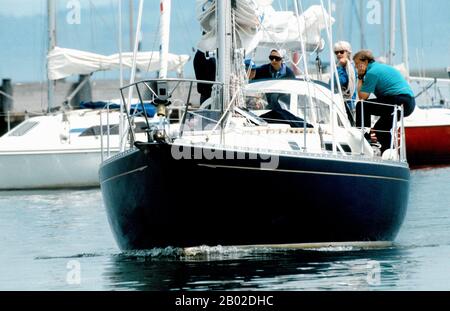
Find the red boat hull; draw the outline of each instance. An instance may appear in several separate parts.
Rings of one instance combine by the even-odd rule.
[[[410,166],[437,165],[444,164],[450,164],[450,125],[444,125],[440,126],[427,126],[407,127],[405,128],[406,136],[406,140],[407,158]]]

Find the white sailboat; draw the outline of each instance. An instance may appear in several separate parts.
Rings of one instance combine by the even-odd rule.
[[[98,169],[102,160],[119,151],[121,138],[119,134],[121,121],[121,115],[119,110],[120,100],[105,102],[100,109],[64,109],[60,111],[52,112],[53,100],[53,81],[73,75],[90,75],[94,72],[102,70],[114,70],[122,66],[133,67],[133,53],[123,53],[107,56],[76,50],[57,47],[53,38],[56,31],[49,26],[50,40],[48,59],[49,99],[49,114],[42,116],[29,118],[2,136],[0,140],[0,190],[82,187],[99,186]],[[144,71],[159,71],[160,52],[141,52],[136,54],[136,65]],[[188,55],[167,54],[167,70],[180,72],[189,59]],[[136,102],[129,112],[139,114],[144,121],[143,111],[146,110],[148,116],[152,116],[156,110],[147,104],[136,106]],[[52,18],[54,14],[54,1],[48,1],[50,25],[54,25]],[[136,122],[135,129],[139,132],[136,136],[145,135],[142,123]]]

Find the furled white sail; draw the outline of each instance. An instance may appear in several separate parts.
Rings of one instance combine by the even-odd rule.
[[[78,50],[56,47],[47,55],[49,63],[48,76],[49,80],[56,80],[65,78],[74,75],[89,74],[98,71],[112,70],[119,69],[120,63],[119,53],[107,56]],[[159,70],[160,64],[160,56],[159,52],[139,52],[137,56],[137,67],[142,71],[155,71]],[[168,70],[181,73],[185,64],[189,61],[189,55],[177,55],[168,53]],[[132,64],[133,53],[122,53],[122,61],[124,66],[131,68]]]
[[[246,0],[236,0],[237,10],[233,10],[235,18],[237,34],[237,47],[241,47],[248,50],[254,48],[258,42],[260,20],[259,19],[261,13],[259,10],[258,1]],[[215,0],[197,0],[196,7],[196,15],[204,33],[198,45],[198,49],[202,51],[212,51],[217,48],[216,31],[215,19],[216,15],[216,4]]]
[[[318,5],[311,6],[298,17],[291,11],[276,11],[271,5],[273,0],[236,0],[237,5],[234,11],[237,33],[237,41],[238,47],[244,48],[249,53],[258,46],[281,46],[287,49],[300,49],[300,35],[303,35],[306,49],[313,50],[323,45],[320,33],[326,26],[325,19],[330,19],[329,14]],[[215,16],[215,0],[197,0],[197,17],[202,27],[204,33],[197,47],[203,51],[211,51],[216,49]],[[334,18],[330,20],[334,23]]]
[[[263,34],[261,39],[259,45],[271,46],[278,45],[290,50],[300,49],[300,35],[303,35],[306,50],[313,50],[323,44],[320,32],[326,28],[326,24],[325,19],[330,19],[329,14],[318,5],[313,5],[307,9],[298,17],[291,11],[276,11],[270,6],[265,8],[263,21],[261,25],[261,30]],[[333,24],[335,19],[331,18]]]

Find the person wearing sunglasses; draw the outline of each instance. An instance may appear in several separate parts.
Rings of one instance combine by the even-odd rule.
[[[339,82],[342,92],[343,97],[346,103],[346,111],[349,119],[352,125],[354,124],[354,120],[352,112],[355,108],[357,97],[357,73],[351,58],[352,50],[350,43],[346,41],[337,41],[334,46],[334,52],[336,56],[337,62],[337,71],[339,78]],[[337,85],[337,80],[334,79],[336,87]]]
[[[337,41],[334,46],[334,52],[336,56],[337,62],[337,71],[339,76],[339,80],[343,95],[344,99],[349,100],[350,108],[354,108],[354,102],[357,96],[357,91],[356,87],[357,75],[354,65],[351,59],[352,50],[350,44],[346,41]]]
[[[269,56],[270,63],[262,65],[256,69],[255,80],[258,79],[295,79],[295,75],[293,71],[289,68],[288,68],[284,62],[285,50],[272,49]]]
[[[359,99],[364,101],[362,106],[360,101],[356,106],[356,126],[370,127],[371,115],[380,116],[372,129],[378,141],[381,145],[381,152],[389,148],[391,140],[391,136],[390,132],[393,122],[393,109],[392,105],[403,106],[404,110],[404,117],[411,115],[415,108],[415,100],[413,91],[407,81],[398,70],[389,65],[376,62],[372,53],[370,50],[361,50],[355,54],[353,58],[358,74],[358,82],[357,86]],[[374,94],[377,97],[368,101],[370,94]],[[392,106],[380,105],[376,103],[388,104]],[[361,115],[362,109],[364,113],[363,118]]]

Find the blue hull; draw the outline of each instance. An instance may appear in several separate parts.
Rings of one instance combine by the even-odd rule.
[[[184,247],[203,245],[232,245],[273,244],[342,241],[391,241],[395,239],[406,214],[409,189],[409,168],[405,165],[368,162],[347,161],[331,158],[281,156],[276,170],[260,170],[262,159],[250,159],[247,154],[244,160],[192,159],[175,160],[171,155],[170,146],[155,143],[117,156],[102,165],[100,172],[101,189],[111,227],[119,247],[124,250],[171,246]]]

